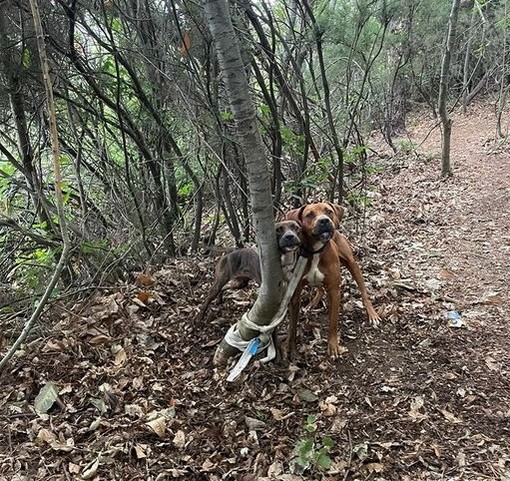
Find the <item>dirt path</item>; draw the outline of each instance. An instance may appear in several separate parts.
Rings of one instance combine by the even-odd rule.
[[[509,430],[510,412],[510,287],[510,148],[498,148],[493,139],[493,119],[487,108],[476,106],[468,116],[456,115],[452,143],[452,156],[455,176],[446,180],[438,180],[440,139],[438,130],[428,136],[427,123],[422,118],[411,134],[423,162],[414,162],[396,175],[388,173],[380,177],[382,197],[378,199],[369,238],[386,262],[393,261],[389,271],[394,286],[400,287],[412,294],[408,304],[401,289],[395,323],[402,329],[403,318],[410,335],[404,343],[405,349],[415,349],[414,355],[406,359],[413,364],[398,368],[408,380],[414,380],[423,390],[415,400],[415,404],[426,406],[428,399],[442,423],[429,412],[423,426],[428,434],[420,438],[429,449],[441,448],[436,460],[449,451],[450,463],[441,463],[441,476],[424,459],[416,463],[424,465],[411,475],[403,474],[392,479],[446,479],[506,479],[510,474]],[[461,315],[460,319],[448,320],[447,313],[452,311]],[[394,340],[402,341],[402,331]]]
[[[335,363],[327,358],[325,312],[320,309],[303,315],[299,353],[293,365],[251,363],[241,383],[231,385],[225,382],[226,372],[212,367],[213,352],[228,326],[240,317],[254,297],[254,290],[226,293],[224,304],[212,306],[207,321],[199,325],[193,321],[213,275],[213,259],[179,259],[154,275],[156,285],[126,285],[97,296],[84,305],[65,306],[48,314],[47,330],[21,351],[10,371],[4,373],[0,407],[0,481],[67,480],[71,479],[163,481],[173,479],[209,481],[389,480],[510,481],[510,380],[509,291],[510,269],[510,150],[506,147],[491,155],[493,118],[488,108],[475,107],[470,114],[455,119],[453,144],[454,178],[438,180],[439,133],[434,132],[419,149],[419,159],[396,166],[395,161],[381,161],[384,172],[374,178],[374,202],[368,213],[366,235],[360,243],[366,282],[385,321],[380,329],[370,327],[351,279],[346,276],[342,339],[350,351]],[[60,400],[45,414],[35,414],[36,396],[48,380],[56,383]],[[296,463],[296,451],[306,440],[311,461],[304,471]],[[425,136],[429,122],[422,117],[416,121],[412,136],[418,144]],[[332,465],[321,470],[316,457],[325,442]],[[458,312],[460,319],[448,319],[447,312]]]
[[[494,119],[487,106],[475,106],[467,116],[455,115],[452,143],[452,159],[455,177],[440,181],[437,175],[440,152],[440,134],[438,129],[430,133],[427,123],[423,118],[411,134],[421,162],[414,162],[397,175],[387,174],[381,177],[382,197],[376,209],[374,227],[376,231],[389,229],[390,238],[402,237],[408,267],[415,270],[413,277],[430,289],[441,289],[444,295],[451,298],[451,308],[463,312],[471,328],[506,329],[510,296],[510,144],[499,147],[494,140]],[[383,225],[388,222],[394,223],[393,228]],[[401,255],[394,251],[388,257]]]
[[[491,298],[494,304],[502,304],[507,310],[510,291],[510,148],[509,142],[499,148],[494,139],[494,119],[487,107],[475,106],[468,116],[457,115],[454,122],[454,133],[452,141],[453,160],[456,178],[449,182],[451,192],[446,204],[446,211],[442,216],[448,224],[438,231],[438,236],[444,239],[444,252],[448,259],[447,266],[455,275],[448,287],[457,293],[461,307],[468,309],[482,299]],[[423,147],[435,151],[440,143],[436,133]]]

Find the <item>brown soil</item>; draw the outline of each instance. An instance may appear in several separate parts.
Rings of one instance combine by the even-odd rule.
[[[292,365],[251,363],[239,383],[225,383],[226,371],[212,367],[212,356],[228,325],[240,317],[254,297],[253,289],[226,293],[223,305],[213,304],[203,325],[193,321],[211,280],[214,260],[191,259],[175,261],[150,279],[139,277],[136,284],[120,286],[117,291],[99,293],[85,304],[51,310],[37,332],[2,376],[4,390],[0,398],[0,480],[243,480],[510,480],[510,341],[508,324],[510,264],[510,148],[494,138],[494,118],[488,107],[477,105],[465,116],[456,114],[453,133],[452,159],[455,175],[443,181],[439,177],[439,131],[434,129],[411,160],[378,160],[383,172],[374,176],[373,204],[368,211],[363,237],[357,239],[348,221],[345,232],[356,241],[374,303],[385,318],[381,328],[370,327],[351,279],[346,275],[342,338],[349,351],[337,361],[327,359],[325,311],[320,309],[303,314],[299,354]],[[317,452],[329,436],[332,465],[326,470],[314,462],[304,470],[295,463],[296,447],[308,437]],[[60,393],[47,414],[36,414],[35,407],[44,403],[38,393],[47,382],[53,382]],[[411,137],[417,146],[428,134],[432,121],[424,116],[413,121]],[[305,429],[308,415],[314,415],[312,434]],[[447,318],[451,310],[460,314],[459,321]],[[2,352],[12,341],[2,339]]]

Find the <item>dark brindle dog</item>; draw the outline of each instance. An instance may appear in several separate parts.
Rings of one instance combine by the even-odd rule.
[[[207,296],[200,309],[198,319],[202,320],[209,305],[217,296],[221,296],[222,292],[229,281],[232,281],[231,288],[244,288],[251,279],[260,285],[261,281],[261,272],[259,255],[255,249],[249,248],[241,248],[230,253],[222,257],[218,263],[215,270],[215,280]],[[276,223],[276,233],[281,259],[284,276],[288,276],[294,266],[298,250],[301,245],[301,228],[299,223],[292,220],[288,220]]]

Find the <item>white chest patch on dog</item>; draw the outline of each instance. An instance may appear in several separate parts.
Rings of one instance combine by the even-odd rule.
[[[314,254],[312,259],[310,268],[308,272],[304,277],[312,287],[318,287],[322,285],[324,278],[324,274],[319,270],[318,266],[320,258],[320,254]]]
[[[292,251],[281,255],[281,263],[284,280],[287,284],[289,282],[298,256],[298,250]]]

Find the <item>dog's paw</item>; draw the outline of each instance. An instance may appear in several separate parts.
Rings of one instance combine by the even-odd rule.
[[[379,327],[382,321],[381,317],[379,315],[375,310],[376,309],[370,308],[372,309],[367,309],[368,316],[370,324],[375,328]]]
[[[339,356],[348,352],[348,351],[347,347],[338,344],[338,342],[329,342],[328,345],[328,355],[334,359],[338,358]]]
[[[369,317],[369,321],[371,325],[375,328],[378,328],[381,324],[382,320],[379,315],[375,314],[375,316],[371,317]]]

